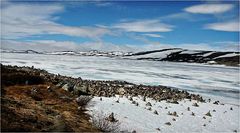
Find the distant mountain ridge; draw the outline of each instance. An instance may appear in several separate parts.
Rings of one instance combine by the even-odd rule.
[[[135,52],[127,52],[115,51],[107,52],[94,50],[86,52],[78,51],[65,51],[43,52],[39,52],[32,50],[5,50],[1,49],[2,54],[3,53],[15,53],[36,54],[57,55],[66,55],[85,56],[96,56],[115,57],[119,57],[125,59],[145,60],[158,61],[162,61],[181,62],[198,63],[217,64],[221,64],[231,66],[239,66],[240,52],[224,52],[214,51],[194,50],[190,50],[178,48],[170,48],[168,49],[155,50],[149,51]]]

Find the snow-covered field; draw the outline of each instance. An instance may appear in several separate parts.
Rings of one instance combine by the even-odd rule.
[[[41,68],[53,73],[71,76],[76,77],[82,77],[83,79],[106,80],[123,80],[137,84],[160,85],[175,87],[182,89],[188,90],[194,93],[200,93],[204,95],[214,95],[234,99],[235,103],[238,103],[239,97],[240,84],[239,73],[239,68],[235,67],[231,67],[217,66],[197,64],[183,63],[161,62],[151,61],[118,59],[114,58],[102,57],[71,56],[63,55],[49,55],[31,54],[1,53],[1,63],[4,64],[24,66],[33,66],[37,68]]]
[[[186,133],[201,132],[205,133],[206,132],[229,132],[240,131],[239,122],[239,106],[235,106],[227,104],[223,105],[219,104],[220,105],[213,104],[213,101],[205,103],[198,103],[195,101],[184,100],[179,102],[179,104],[173,104],[164,102],[166,101],[158,102],[151,99],[146,99],[145,103],[141,97],[133,97],[133,100],[140,104],[137,106],[130,101],[129,98],[124,97],[120,98],[119,96],[115,97],[107,98],[102,96],[102,101],[100,101],[100,97],[94,97],[94,98],[88,108],[89,110],[89,114],[97,113],[101,113],[101,111],[104,111],[104,114],[110,114],[113,112],[115,117],[120,123],[120,131],[127,131],[131,132],[135,130],[135,131],[140,132],[159,132],[159,128],[161,132],[181,132]],[[176,111],[177,116],[169,115],[168,112],[172,113]],[[200,107],[193,106],[193,103],[197,103]],[[147,102],[150,102],[152,106],[146,106]],[[211,116],[205,115],[210,111]],[[171,125],[164,124],[170,122]],[[158,114],[153,113],[156,110]],[[115,102],[119,99],[119,103]],[[151,110],[148,109],[151,108]]]
[[[99,97],[94,97],[88,108],[90,113],[102,111],[107,114],[113,112],[121,123],[121,130],[144,132],[159,132],[158,128],[163,132],[227,132],[240,131],[239,124],[240,117],[239,110],[240,105],[239,98],[240,83],[239,78],[239,68],[235,67],[231,67],[208,65],[198,64],[180,63],[162,62],[138,60],[130,60],[117,58],[77,56],[57,55],[23,54],[3,53],[1,55],[1,63],[7,65],[32,66],[46,70],[52,73],[76,77],[82,77],[83,79],[106,80],[123,80],[137,84],[160,85],[175,87],[187,90],[193,93],[198,93],[207,98],[211,98],[212,99],[211,103],[198,103],[199,107],[191,106],[195,101],[191,101],[185,100],[181,101],[177,104],[166,103],[165,101],[157,102],[150,99],[146,99],[152,104],[151,111],[147,110],[146,103],[141,98],[137,97],[132,98],[139,103],[138,107],[125,97],[119,99],[119,103],[116,103],[118,97],[109,98],[103,97],[101,102]],[[172,114],[175,110],[179,117],[167,115],[168,111]],[[225,105],[217,105],[212,103],[216,100],[218,100]],[[209,110],[212,116],[210,117],[205,115]],[[170,122],[172,125],[166,125],[165,122]],[[158,115],[153,113],[156,109]],[[190,111],[186,110],[190,106]]]

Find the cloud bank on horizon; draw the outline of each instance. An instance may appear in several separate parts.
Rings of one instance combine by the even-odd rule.
[[[188,1],[176,2],[169,2],[165,1],[155,2],[84,2],[79,1],[71,2],[62,1],[58,2],[14,2],[4,0],[1,5],[1,29],[1,48],[6,49],[31,49],[39,51],[79,50],[84,51],[92,50],[115,51],[139,51],[177,47],[179,48],[224,51],[239,51],[239,4],[237,1],[223,2],[192,2]]]

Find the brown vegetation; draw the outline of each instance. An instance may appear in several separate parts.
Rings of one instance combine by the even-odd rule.
[[[2,84],[1,89],[1,131],[60,131],[76,131],[81,132],[98,131],[89,121],[89,116],[81,110],[78,110],[78,105],[75,100],[76,96],[75,96],[69,92],[55,86],[54,84],[46,82],[39,76],[13,70],[1,69],[2,76],[1,77]],[[24,83],[28,80],[28,84]]]

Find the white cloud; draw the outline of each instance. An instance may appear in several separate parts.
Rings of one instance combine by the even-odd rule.
[[[220,31],[236,32],[240,31],[239,30],[239,22],[235,21],[229,21],[227,22],[213,23],[205,25],[206,30],[207,29],[210,29]]]
[[[113,25],[113,28],[117,28],[128,32],[167,32],[172,31],[173,26],[166,24],[162,23],[158,20],[152,19],[154,20],[141,20],[128,22],[124,22]]]
[[[104,1],[103,2],[101,1],[96,1],[94,2],[96,6],[102,7],[111,6],[113,5],[113,3]]]
[[[93,27],[86,27],[82,26],[78,27],[74,26],[66,26],[55,22],[55,20],[60,16],[52,16],[64,11],[64,7],[60,5],[54,4],[56,5],[49,5],[41,4],[43,5],[29,4],[19,4],[17,3],[13,4],[7,3],[2,9],[1,7],[2,15],[1,25],[2,27],[2,37],[10,39],[8,38],[14,39],[24,37],[28,37],[33,35],[48,34],[59,34],[71,36],[85,37],[94,39],[98,39],[102,36],[106,34],[110,34],[109,30],[105,28],[95,26]]]
[[[207,14],[216,14],[225,12],[231,10],[234,6],[231,4],[199,4],[201,5],[196,5],[189,7],[185,8],[184,11],[192,13]]]
[[[94,42],[90,42],[78,43],[70,41],[64,41],[46,40],[42,40],[22,41],[6,40],[2,40],[2,44],[1,48],[4,49],[24,50],[29,50],[29,49],[41,52],[44,51],[72,51],[70,50],[77,51],[88,51],[92,50],[109,51],[123,51],[127,52],[131,51],[135,51],[136,48],[137,50],[137,47],[131,47],[131,45],[116,45],[111,43],[99,41]]]
[[[151,42],[147,43],[144,45],[139,45],[127,44],[117,45],[112,43],[99,41],[95,42],[87,42],[79,44],[74,42],[68,41],[43,40],[25,41],[24,41],[2,40],[2,49],[26,50],[30,49],[35,50],[40,52],[43,51],[68,51],[66,50],[81,51],[97,50],[106,51],[118,51],[131,52],[129,51],[136,52],[144,51],[170,48],[181,48],[195,50],[202,50],[223,51],[239,51],[240,46],[238,42],[227,41],[223,42],[203,43],[199,43],[177,44],[173,44],[155,43]]]
[[[146,33],[147,34],[142,34],[149,37],[159,38],[163,38],[164,37],[158,34]]]
[[[8,49],[23,50],[27,50],[29,49],[39,51],[50,51],[67,50],[78,50],[80,47],[74,42],[68,41],[64,41],[46,40],[42,40],[26,41],[22,41],[6,40],[2,40],[2,44],[1,48],[4,49]]]

